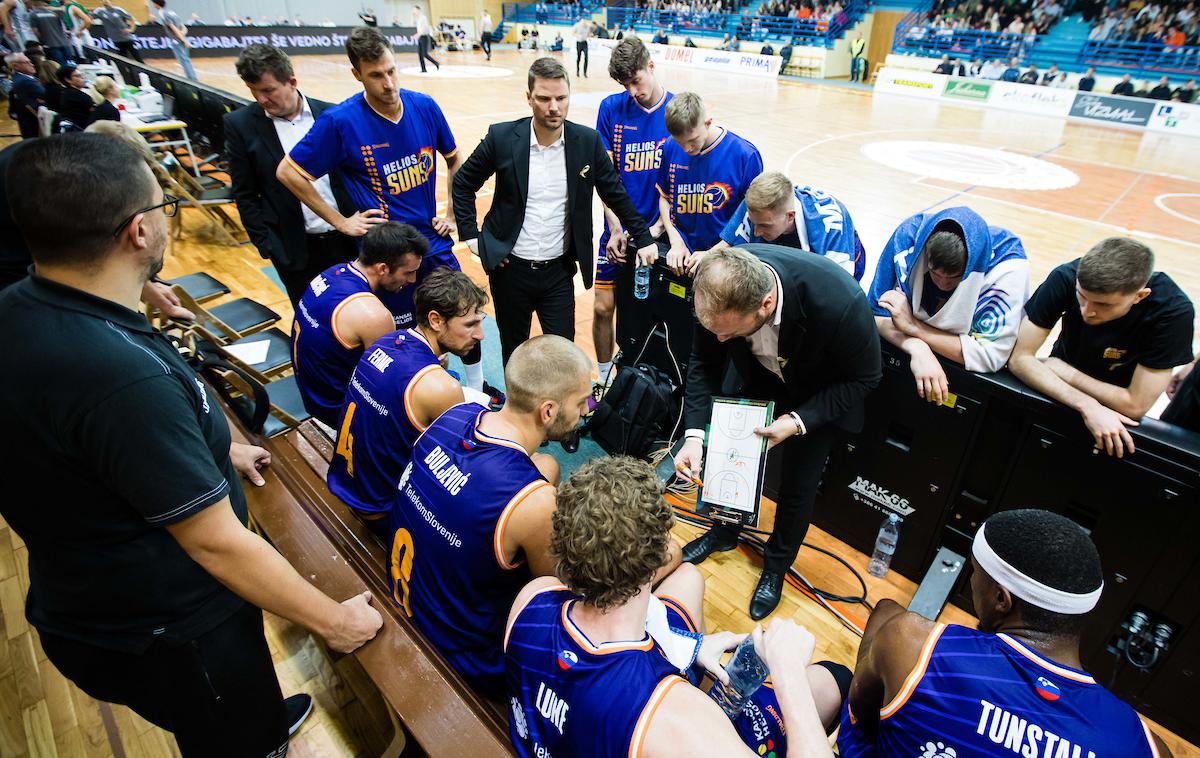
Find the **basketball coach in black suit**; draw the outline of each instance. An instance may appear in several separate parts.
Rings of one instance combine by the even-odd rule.
[[[529,335],[532,314],[536,311],[543,332],[574,340],[575,330],[573,275],[578,267],[586,287],[592,286],[594,256],[592,205],[592,188],[631,233],[639,249],[657,256],[657,247],[626,193],[611,158],[595,130],[567,121],[570,90],[565,68],[554,58],[537,59],[529,70],[527,95],[533,117],[491,125],[484,139],[458,171],[453,184],[453,202],[459,237],[478,255],[489,277],[504,361]],[[492,204],[481,229],[477,225],[476,194],[491,175],[497,176]]]
[[[777,418],[768,426],[754,431],[768,440],[772,456],[784,456],[775,524],[765,550],[763,572],[750,603],[750,616],[757,621],[772,613],[780,599],[783,579],[797,554],[809,526],[817,487],[837,429],[859,432],[864,420],[864,398],[881,380],[880,345],[870,307],[860,287],[844,270],[821,255],[796,255],[793,249],[769,244],[750,244],[706,253],[693,279],[697,322],[688,370],[685,407],[686,440],[675,461],[695,478],[701,473],[704,431],[710,419],[714,395],[774,401]],[[719,524],[684,547],[683,559],[698,564],[713,552],[732,549],[737,544],[738,528]]]
[[[251,44],[240,53],[235,67],[257,102],[224,116],[224,132],[233,192],[243,224],[261,256],[272,261],[294,308],[313,277],[327,268],[356,257],[353,239],[339,232],[302,204],[276,177],[276,168],[286,153],[299,142],[330,103],[302,96],[289,58],[282,50],[265,44]],[[314,183],[324,199],[348,217],[356,210],[336,171]]]

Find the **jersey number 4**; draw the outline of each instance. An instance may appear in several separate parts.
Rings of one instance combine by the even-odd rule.
[[[356,407],[356,402],[350,402],[347,406],[341,426],[335,451],[335,455],[343,457],[346,461],[346,471],[349,476],[354,477],[353,456],[353,436],[350,432],[351,423]]]
[[[404,610],[407,616],[412,617],[409,588],[413,567],[413,552],[414,548],[412,535],[405,528],[399,528],[395,534],[390,557],[390,572],[393,584],[393,594],[395,602]]]

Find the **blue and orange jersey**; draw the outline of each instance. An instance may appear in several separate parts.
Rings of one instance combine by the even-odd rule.
[[[1149,731],[1134,710],[1105,689],[1085,672],[1054,663],[1007,634],[986,634],[963,626],[938,624],[928,637],[916,665],[894,698],[880,710],[878,730],[868,734],[848,706],[844,706],[838,741],[841,756],[929,755],[934,756],[1035,756],[1039,758],[1149,758],[1158,754]]]
[[[641,640],[593,644],[571,619],[571,609],[579,598],[561,585],[536,594],[517,615],[504,643],[510,711],[510,735],[519,756],[531,758],[543,756],[638,756],[655,710],[672,686],[690,686],[648,633]]]
[[[330,492],[356,510],[370,514],[387,513],[394,501],[397,482],[409,462],[414,443],[426,427],[413,413],[413,390],[421,379],[432,373],[442,371],[437,355],[419,331],[408,329],[387,334],[367,348],[350,378],[339,423],[335,452],[329,466],[327,479]]]
[[[656,188],[670,203],[672,221],[691,251],[708,250],[721,239],[721,233],[738,208],[751,181],[763,172],[763,162],[758,149],[748,141],[726,129],[717,126],[720,131],[713,142],[696,156],[690,156],[671,138],[664,144]]]
[[[625,92],[611,95],[603,100],[599,109],[596,128],[605,147],[612,156],[624,187],[639,215],[651,226],[659,217],[657,183],[663,147],[670,138],[665,125],[664,112],[673,95],[665,90],[660,100],[650,108],[644,108]],[[607,226],[603,235],[606,242],[608,234]]]
[[[504,668],[502,645],[507,616],[516,595],[532,577],[522,555],[510,562],[503,548],[504,529],[511,515],[530,494],[550,485],[535,467],[527,451],[517,443],[483,433],[478,423],[489,411],[471,402],[448,409],[417,440],[409,463],[401,477],[390,517],[394,535],[389,566],[394,600],[450,664],[472,685],[488,693],[502,692]]]
[[[306,409],[312,415],[331,427],[337,423],[349,379],[363,352],[363,346],[350,344],[337,330],[336,321],[344,306],[358,299],[375,297],[365,275],[351,262],[335,265],[317,275],[308,286],[297,305],[292,332],[293,368],[297,386]]]
[[[386,219],[410,224],[427,237],[433,254],[451,250],[453,239],[436,234],[431,221],[437,214],[436,185],[437,169],[435,152],[450,157],[458,148],[441,108],[426,94],[400,89],[401,115],[396,122],[374,110],[360,92],[323,112],[303,139],[291,150],[286,159],[296,170],[312,181],[337,169],[341,171],[347,191],[359,210],[381,209]]]

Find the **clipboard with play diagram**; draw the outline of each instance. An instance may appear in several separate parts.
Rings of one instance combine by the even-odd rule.
[[[753,433],[755,428],[768,426],[773,419],[774,403],[732,398],[714,398],[712,413],[708,429],[702,483],[697,500],[698,512],[715,520],[727,523],[754,526],[758,525],[768,440]]]

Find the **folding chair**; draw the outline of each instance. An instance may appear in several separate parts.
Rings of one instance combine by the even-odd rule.
[[[238,298],[209,308],[202,305],[182,287],[176,284],[171,287],[180,300],[181,305],[194,313],[197,320],[191,326],[202,337],[217,345],[236,344],[250,336],[266,330],[281,319],[280,315],[269,308],[247,298]],[[286,342],[290,342],[285,334],[276,329]]]

